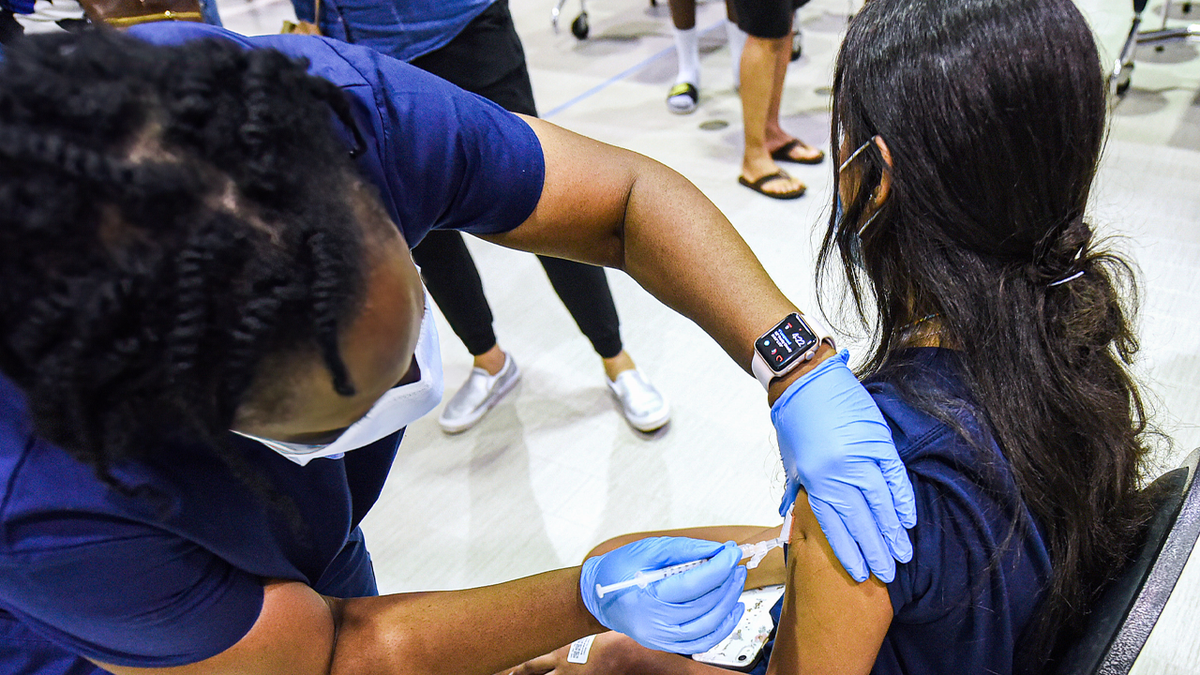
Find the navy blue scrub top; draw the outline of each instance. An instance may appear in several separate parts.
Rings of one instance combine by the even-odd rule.
[[[10,381],[0,375],[0,673],[59,675],[100,672],[79,656],[127,667],[167,667],[200,661],[230,648],[251,628],[261,609],[263,578],[303,581],[326,596],[351,597],[377,594],[371,564],[358,525],[378,497],[396,454],[403,431],[335,460],[317,459],[303,468],[250,440],[232,436],[231,443],[294,503],[304,530],[296,531],[286,517],[264,504],[203,447],[173,446],[161,462],[122,467],[112,474],[128,487],[152,486],[160,497],[153,501],[124,497],[99,483],[91,470],[33,434],[25,397]],[[434,228],[493,234],[513,229],[531,214],[542,192],[545,165],[539,141],[527,124],[494,104],[414,68],[362,47],[306,36],[243,37],[216,27],[195,23],[158,23],[135,27],[130,33],[151,42],[168,45],[208,36],[229,39],[250,48],[269,47],[310,61],[310,72],[333,82],[346,92],[368,149],[359,159],[360,172],[377,187],[385,207],[412,247]],[[338,127],[350,147],[351,132]]]
[[[1021,635],[1037,609],[1052,579],[1051,557],[1036,520],[1023,501],[1008,462],[962,380],[962,368],[954,351],[920,347],[889,356],[889,367],[878,376],[864,382],[887,421],[914,488],[919,524],[910,532],[914,553],[910,562],[898,565],[895,579],[887,586],[895,614],[872,671],[873,675],[990,673],[1001,675],[1013,673]],[[969,438],[912,404],[910,392],[929,393],[938,390],[951,402],[945,407]],[[1029,525],[1013,532],[1014,522]]]

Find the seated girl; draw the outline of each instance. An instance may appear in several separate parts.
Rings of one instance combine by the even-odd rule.
[[[765,560],[747,585],[787,582],[772,651],[760,669],[768,673],[1036,673],[1077,630],[1092,600],[1130,558],[1149,510],[1139,488],[1146,448],[1142,402],[1126,367],[1138,346],[1123,297],[1133,289],[1130,266],[1098,243],[1084,216],[1105,135],[1106,93],[1101,64],[1091,31],[1072,0],[871,0],[852,21],[837,60],[833,90],[834,207],[817,261],[821,279],[840,272],[859,315],[873,331],[873,351],[860,373],[887,420],[917,493],[918,526],[910,532],[915,554],[889,581],[854,582],[837,562],[805,499],[798,499],[788,554]],[[678,655],[649,651],[614,633],[595,641],[586,666],[568,663],[563,649],[525,664],[517,673],[708,673],[721,671]],[[775,537],[777,528],[711,528],[687,531],[690,536],[749,541]]]

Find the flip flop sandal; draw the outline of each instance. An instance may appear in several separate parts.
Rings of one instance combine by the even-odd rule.
[[[774,173],[764,176],[757,180],[752,182],[743,176],[739,176],[739,183],[761,194],[774,199],[787,200],[799,198],[805,193],[806,187],[802,185],[798,188],[788,192],[778,193],[767,191],[763,189],[766,184],[774,180],[787,179],[791,177],[785,172],[781,170]]]
[[[825,157],[824,152],[819,150],[817,156],[813,158],[803,159],[794,158],[790,153],[794,148],[801,147],[810,147],[797,139],[793,139],[770,153],[771,158],[776,161],[790,162],[799,164],[814,165],[822,163]]]
[[[696,110],[698,101],[698,90],[696,86],[691,83],[685,82],[674,85],[669,91],[667,101],[667,106],[669,111],[675,114],[690,114]]]

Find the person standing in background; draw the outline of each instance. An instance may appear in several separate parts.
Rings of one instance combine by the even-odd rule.
[[[695,111],[698,103],[700,80],[699,55],[699,35],[695,26],[696,0],[669,0],[678,64],[678,74],[667,98],[667,109],[674,114],[689,114]],[[725,25],[733,73],[733,89],[737,90],[740,85],[740,63],[742,51],[747,37],[737,26],[732,4],[727,3],[727,20]]]
[[[734,12],[739,28],[748,34],[741,60],[740,94],[743,108],[744,152],[739,183],[763,195],[777,199],[794,199],[803,195],[807,188],[802,181],[787,174],[776,162],[819,164],[824,160],[824,152],[790,135],[781,127],[779,118],[783,85],[792,50],[793,13],[808,0],[728,0],[734,7]]]
[[[402,2],[395,0],[323,0],[319,17],[314,17],[318,5],[307,0],[292,0],[299,19],[315,21],[326,36],[366,46],[413,65],[494,102],[511,112],[537,116],[523,48],[512,21],[507,0],[470,0]],[[428,289],[455,332],[473,356],[473,370],[460,390],[449,400],[439,418],[439,425],[449,434],[470,429],[515,386],[521,374],[513,358],[500,347],[492,326],[493,318],[479,274],[460,233],[453,231],[436,231],[412,250]],[[603,268],[537,255],[554,289],[603,362],[608,387],[618,401],[629,425],[647,433],[665,426],[671,417],[668,403],[623,348],[615,306]]]

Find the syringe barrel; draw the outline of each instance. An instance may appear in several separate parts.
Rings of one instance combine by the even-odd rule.
[[[636,572],[632,579],[604,586],[597,584],[597,596],[602,597],[608,593],[636,585],[643,589],[650,583],[672,576],[676,575],[699,566],[710,559],[702,559],[655,570]]]

